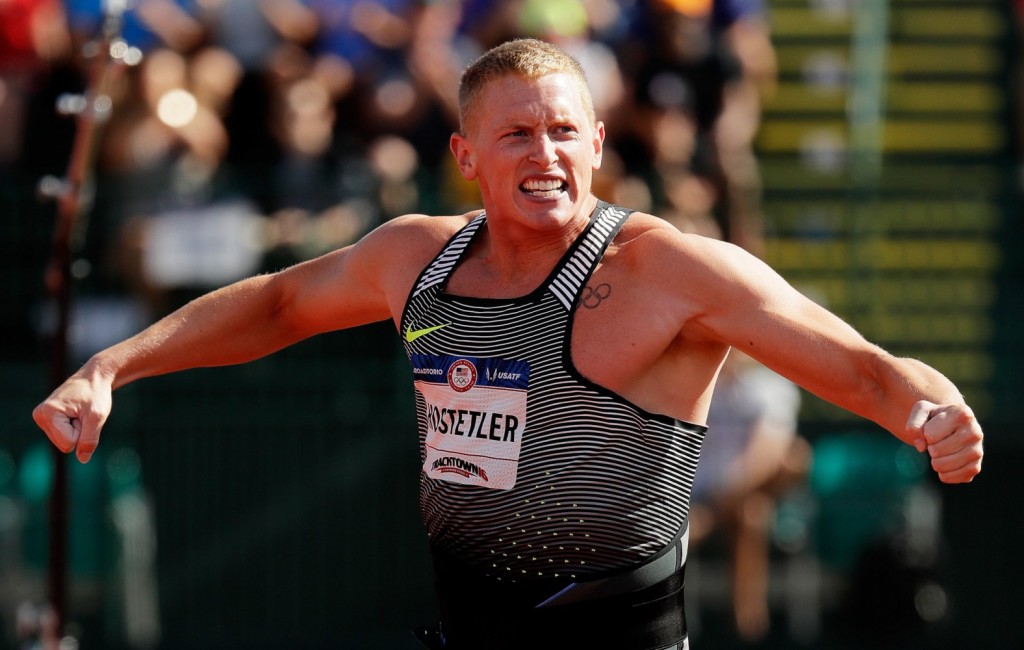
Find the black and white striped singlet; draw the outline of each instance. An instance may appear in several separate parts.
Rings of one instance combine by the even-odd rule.
[[[444,291],[448,280],[487,219],[481,214],[454,236],[416,282],[403,313],[401,329],[413,369],[422,461],[420,509],[433,548],[491,577],[507,581],[585,580],[642,563],[677,539],[686,522],[689,496],[705,428],[645,411],[581,376],[570,359],[573,312],[601,257],[630,212],[601,202],[588,225],[538,290],[517,299],[485,299],[450,295]]]

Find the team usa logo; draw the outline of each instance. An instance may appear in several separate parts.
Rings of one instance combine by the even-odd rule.
[[[461,393],[469,390],[477,383],[477,370],[473,363],[465,359],[459,359],[452,364],[448,370],[447,377],[449,386],[455,391]]]

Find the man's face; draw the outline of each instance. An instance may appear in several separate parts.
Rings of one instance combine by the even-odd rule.
[[[595,122],[586,109],[577,80],[569,74],[558,73],[530,79],[511,74],[492,81],[483,89],[466,121],[464,134],[453,135],[451,146],[464,178],[478,180],[485,208],[491,213],[514,219],[531,228],[559,227],[577,217],[590,194],[593,171],[600,167],[604,135],[604,125]]]

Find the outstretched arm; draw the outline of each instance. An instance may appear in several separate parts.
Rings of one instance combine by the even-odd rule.
[[[200,297],[123,342],[97,353],[32,412],[35,420],[57,448],[65,452],[76,450],[79,461],[87,462],[97,446],[101,430],[111,410],[113,390],[138,379],[193,368],[236,364],[262,357],[315,334],[386,319],[392,314],[394,292],[389,288],[396,281],[382,276],[388,249],[393,251],[395,229],[384,227],[354,245],[273,274],[249,278]]]
[[[867,341],[844,321],[799,293],[763,262],[725,243],[707,242],[707,253],[696,253],[703,263],[688,267],[695,294],[714,297],[700,300],[696,316],[686,326],[687,335],[725,343],[746,353],[820,397],[880,424],[901,440],[929,453],[933,468],[944,482],[968,482],[981,470],[983,430],[955,385],[938,371],[917,360],[896,357]]]

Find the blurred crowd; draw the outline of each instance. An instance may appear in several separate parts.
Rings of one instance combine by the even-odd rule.
[[[130,296],[138,322],[108,301],[94,312],[102,332],[119,337],[175,307],[191,295],[262,270],[274,270],[350,243],[381,222],[407,212],[452,213],[480,207],[476,188],[461,178],[448,150],[449,135],[458,128],[457,83],[462,70],[486,49],[511,38],[529,36],[555,42],[579,59],[587,73],[598,116],[607,126],[606,149],[593,191],[602,199],[661,216],[687,231],[720,237],[762,254],[761,186],[753,146],[764,100],[772,94],[777,72],[763,0],[0,0],[0,189],[30,185],[46,174],[64,174],[71,153],[76,124],[53,110],[59,96],[86,91],[104,65],[117,68],[110,94],[113,108],[94,149],[96,187],[77,276],[97,293]],[[739,361],[723,377],[722,437],[710,442],[702,463],[712,468],[694,496],[694,545],[719,527],[734,540],[736,625],[743,637],[755,640],[767,634],[767,538],[780,476],[801,476],[806,470],[806,449],[794,446],[798,396],[794,386],[755,379]],[[94,45],[111,25],[137,56],[109,62]]]
[[[277,268],[348,243],[382,221],[407,212],[450,213],[478,206],[476,189],[461,179],[450,159],[448,137],[457,128],[456,85],[462,69],[485,49],[513,37],[532,36],[556,42],[580,59],[591,83],[598,115],[607,124],[608,144],[595,190],[601,198],[662,216],[686,229],[718,233],[758,254],[760,247],[759,179],[752,147],[763,99],[772,92],[776,66],[762,0],[80,0],[1,0],[0,13],[0,181],[64,171],[75,126],[54,114],[53,103],[61,93],[84,90],[100,60],[92,47],[113,15],[122,38],[141,55],[140,63],[121,67],[111,94],[114,109],[97,147],[95,168],[101,185],[93,215],[93,281],[135,291],[155,315],[166,310],[168,291],[184,285],[207,289],[263,267]]]

